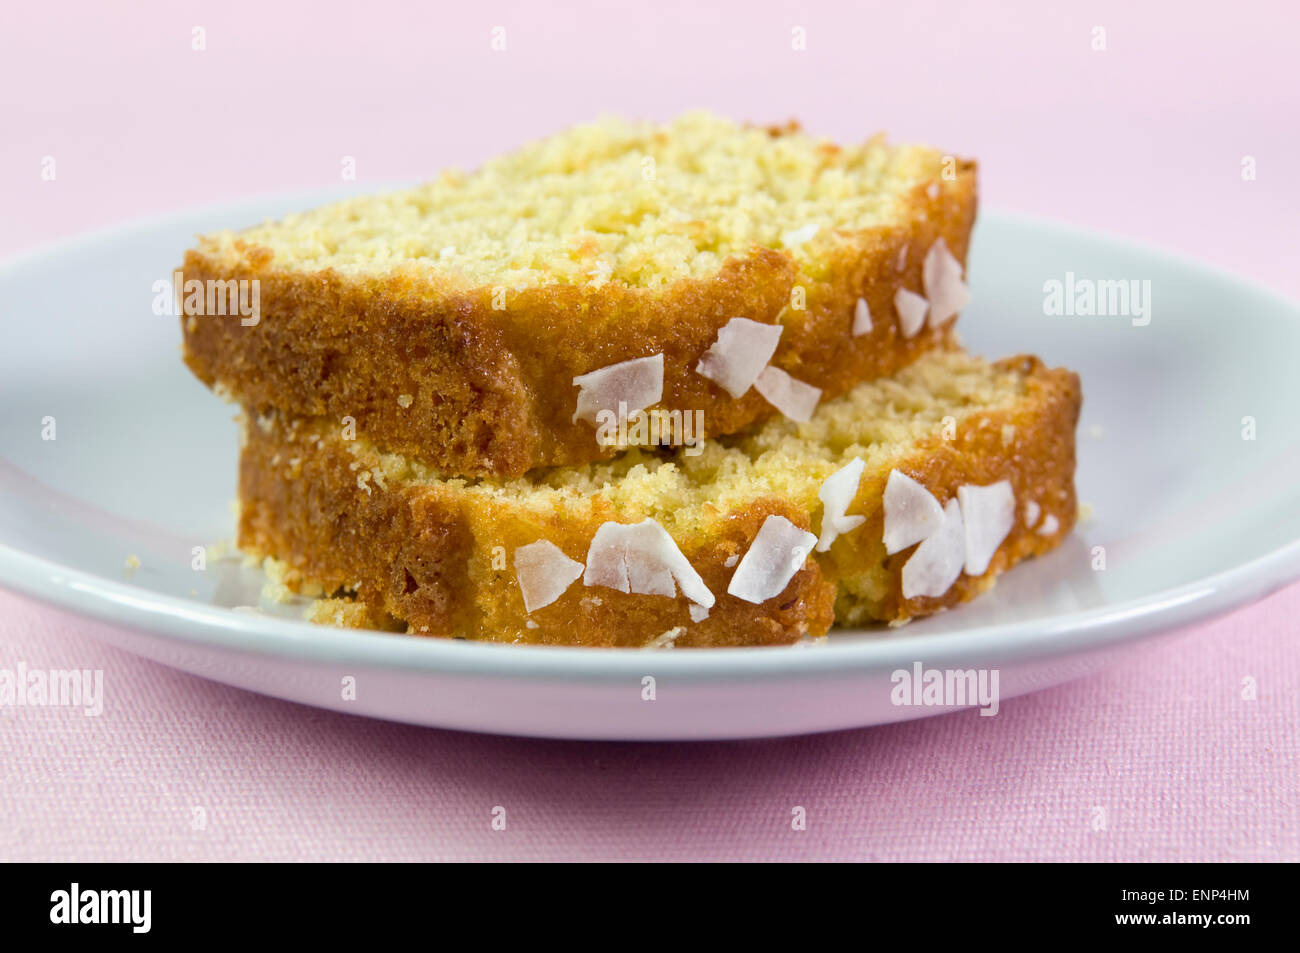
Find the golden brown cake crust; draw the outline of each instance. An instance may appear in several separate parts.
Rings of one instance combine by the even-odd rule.
[[[258,280],[261,319],[252,327],[230,316],[182,315],[184,360],[208,386],[218,385],[253,412],[274,409],[292,416],[352,417],[364,438],[452,475],[520,475],[536,467],[579,464],[613,455],[598,445],[592,424],[573,418],[578,390],[572,378],[618,362],[659,353],[665,355],[662,408],[703,411],[707,437],[731,434],[777,413],[754,388],[737,400],[695,371],[698,360],[733,316],[786,326],[772,363],[832,398],[863,381],[891,374],[944,340],[946,327],[925,328],[912,339],[903,338],[893,301],[899,287],[921,292],[923,256],[940,236],[963,264],[976,212],[976,164],[962,159],[948,181],[936,165],[934,180],[911,189],[900,225],[855,232],[833,259],[815,262],[819,278],[802,272],[789,252],[758,248],[747,257],[732,258],[710,279],[683,279],[660,291],[610,282],[599,286],[560,285],[507,291],[502,310],[496,310],[490,286],[463,292],[406,277],[349,279],[332,270],[308,273],[280,269],[269,250],[240,242],[237,260],[193,249],[184,256],[183,280]],[[851,335],[857,298],[866,298],[874,326],[870,334]],[[805,291],[806,310],[789,308],[796,284]]]
[[[783,645],[828,631],[833,622],[895,621],[925,615],[973,598],[1019,561],[1051,550],[1070,532],[1076,518],[1074,433],[1081,399],[1077,375],[1062,369],[1048,370],[1034,357],[1019,357],[998,363],[1024,377],[1024,393],[1007,409],[976,413],[963,420],[955,435],[929,437],[896,465],[928,488],[943,503],[955,496],[958,486],[1011,480],[1016,500],[1041,500],[1060,521],[1051,534],[1026,525],[1019,514],[984,576],[960,578],[942,598],[902,598],[901,570],[913,549],[887,556],[882,542],[885,472],[865,472],[851,511],[866,516],[865,525],[839,538],[828,553],[814,553],[779,596],[757,606],[727,594],[729,557],[744,555],[766,517],[776,513],[809,530],[821,515],[779,497],[756,498],[742,508],[718,513],[705,530],[676,542],[718,600],[706,619],[692,622],[686,599],[628,594],[576,582],[554,602],[527,615],[511,561],[516,548],[545,538],[581,562],[598,525],[614,516],[601,498],[568,513],[529,513],[504,498],[468,493],[451,483],[419,483],[379,486],[363,475],[376,459],[359,458],[342,439],[315,440],[313,424],[286,427],[275,418],[248,424],[241,459],[239,545],[249,553],[283,559],[291,568],[287,583],[320,583],[326,592],[352,589],[373,625],[400,618],[416,633],[498,641],[593,646],[643,646],[679,626],[675,647]],[[867,578],[875,580],[878,595],[864,594]]]

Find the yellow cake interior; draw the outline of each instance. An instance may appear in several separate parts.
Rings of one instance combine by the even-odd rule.
[[[473,173],[447,172],[418,187],[376,196],[352,198],[241,232],[209,235],[199,245],[208,255],[235,255],[235,238],[272,250],[274,266],[302,271],[378,274],[431,269],[469,285],[495,285],[515,289],[558,283],[586,284],[616,281],[634,287],[658,288],[680,279],[716,275],[725,259],[761,247],[790,250],[813,277],[829,246],[856,231],[904,220],[905,195],[914,187],[940,179],[945,157],[926,146],[889,146],[879,138],[844,148],[794,130],[776,134],[697,111],[663,125],[612,118],[578,126],[490,161]]]

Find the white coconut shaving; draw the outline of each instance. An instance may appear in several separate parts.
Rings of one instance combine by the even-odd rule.
[[[858,336],[870,333],[873,329],[873,325],[868,304],[865,298],[860,298],[856,301],[852,331],[852,336]]]
[[[618,412],[622,403],[628,415],[648,408],[662,399],[664,372],[664,355],[660,353],[652,356],[634,359],[607,366],[573,378],[573,384],[580,388],[572,421],[584,420],[595,425],[600,412],[606,410]]]
[[[583,572],[583,563],[571,559],[557,546],[545,539],[515,549],[514,560],[516,573],[527,613],[555,602]]]
[[[924,540],[942,525],[944,517],[943,508],[934,495],[918,482],[903,472],[895,469],[890,472],[883,497],[884,523],[883,539],[887,554],[891,555]]]
[[[692,622],[698,623],[708,618],[710,611],[708,608],[692,603],[688,607],[689,616]]]
[[[769,365],[759,375],[754,386],[763,397],[787,417],[798,422],[806,422],[811,419],[822,393],[820,389],[794,378],[781,369]]]
[[[715,598],[665,529],[654,519],[648,518],[637,524],[604,523],[597,529],[588,551],[583,582],[586,586],[604,586],[621,592],[676,597],[677,586],[689,600],[707,608],[714,604]]]
[[[904,338],[910,338],[915,336],[925,324],[926,316],[930,306],[925,297],[909,290],[900,288],[895,295],[895,307],[899,317],[899,325]]]
[[[733,575],[727,591],[738,598],[756,604],[760,604],[779,595],[803,565],[817,540],[815,535],[796,526],[787,519],[778,515],[769,515],[765,521]]]
[[[965,571],[972,576],[982,575],[987,570],[992,558],[1014,524],[1016,507],[1013,489],[1009,481],[1004,480],[987,486],[963,485],[958,488],[958,499],[961,505],[965,529]]]
[[[614,264],[608,257],[602,257],[597,259],[594,266],[588,273],[592,285],[598,287],[606,283],[612,275]]]
[[[970,291],[963,279],[963,270],[960,262],[948,249],[943,238],[938,238],[930,248],[923,263],[923,285],[930,304],[929,320],[932,327],[941,325],[968,305],[971,299]]]
[[[664,632],[647,642],[643,647],[645,650],[670,650],[674,648],[677,639],[686,632],[686,626],[678,626]]]
[[[1048,536],[1054,535],[1059,529],[1059,519],[1053,514],[1047,514],[1037,532],[1041,535]]]
[[[812,223],[782,233],[782,244],[787,247],[797,247],[811,240],[820,230],[820,224]]]
[[[1036,501],[1030,500],[1025,503],[1024,508],[1024,525],[1028,528],[1034,527],[1038,522],[1041,512],[1041,507]]]
[[[866,518],[860,515],[847,516],[846,511],[854,501],[866,462],[858,457],[826,479],[819,490],[818,496],[823,504],[821,531],[816,547],[817,552],[826,552],[839,535],[850,532],[864,523]]]
[[[770,361],[776,349],[783,330],[781,325],[766,324],[736,316],[720,329],[715,342],[702,356],[697,366],[697,373],[721,385],[733,398],[741,398],[753,385]]]
[[[943,508],[943,519],[939,527],[921,542],[902,569],[902,595],[908,599],[920,596],[939,597],[946,593],[961,574],[965,555],[965,548],[962,509],[957,500],[953,499]]]

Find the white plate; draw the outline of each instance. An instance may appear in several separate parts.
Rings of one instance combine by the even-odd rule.
[[[1300,310],[1291,302],[1195,263],[1058,225],[988,213],[977,230],[971,267],[976,299],[960,322],[967,345],[991,357],[1029,351],[1079,370],[1085,391],[1078,483],[1093,514],[1059,550],[1004,577],[993,592],[968,606],[897,630],[834,633],[826,645],[795,648],[650,652],[488,645],[329,629],[230,608],[257,602],[262,576],[233,559],[192,570],[191,548],[231,537],[236,441],[231,410],[195,381],[179,362],[177,322],[152,313],[153,282],[168,277],[196,232],[246,224],[337,196],[335,192],[247,202],[97,234],[23,257],[0,268],[0,302],[6,345],[0,358],[0,584],[112,624],[109,638],[133,652],[220,681],[308,704],[426,725],[553,737],[648,739],[754,737],[828,730],[922,717],[945,709],[891,704],[891,674],[900,669],[997,669],[1002,699],[1093,672],[1134,641],[1255,600],[1300,575]],[[1070,272],[1081,278],[1150,280],[1153,306],[1148,326],[1124,317],[1049,317],[1044,314],[1044,283]],[[55,418],[56,440],[41,439],[45,417]],[[356,700],[344,700],[341,683],[356,678]],[[1242,439],[1245,417],[1255,418],[1256,440]],[[1097,546],[1105,547],[1106,569],[1092,568]],[[123,572],[129,554],[143,563],[133,576]],[[654,677],[654,700],[645,700],[645,677]]]

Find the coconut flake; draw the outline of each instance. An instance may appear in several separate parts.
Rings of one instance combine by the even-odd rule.
[[[734,398],[741,398],[755,382],[774,354],[783,330],[781,325],[766,324],[738,316],[719,329],[716,342],[701,356],[696,372],[720,385]]]
[[[914,337],[924,325],[929,304],[925,297],[909,290],[900,288],[895,295],[895,307],[898,314],[900,327],[904,338]]]
[[[854,501],[866,462],[858,457],[826,479],[819,490],[818,497],[824,503],[820,538],[816,546],[817,552],[826,552],[838,535],[852,531],[865,522],[865,517],[860,515],[846,516],[847,509]]]
[[[805,243],[813,238],[819,232],[820,224],[812,223],[782,233],[782,243],[787,247],[796,247]]]
[[[626,414],[634,414],[662,400],[664,373],[664,355],[660,353],[652,356],[630,360],[607,366],[573,378],[573,384],[581,388],[577,398],[577,405],[572,421],[583,420],[596,425],[599,412],[606,410],[618,412],[620,403],[625,404]]]
[[[1024,523],[1027,528],[1032,528],[1038,521],[1041,514],[1041,507],[1036,501],[1030,500],[1025,503],[1024,510]]]
[[[688,607],[689,616],[692,622],[698,623],[708,618],[710,611],[708,608],[692,603]]]
[[[943,518],[939,528],[924,539],[904,566],[902,573],[902,593],[905,600],[920,596],[939,597],[946,593],[961,574],[965,553],[965,547],[962,509],[957,499],[952,499],[943,508]]]
[[[871,318],[868,304],[865,298],[860,297],[856,302],[852,332],[853,336],[858,336],[870,333],[873,329],[873,323]]]
[[[796,526],[787,519],[777,515],[769,515],[763,524],[736,570],[728,587],[728,593],[751,603],[760,604],[779,595],[804,563],[817,539],[815,535]]]
[[[798,422],[806,422],[811,419],[822,394],[820,389],[791,377],[788,373],[769,364],[759,375],[754,385],[760,394],[787,417]]]
[[[1042,525],[1038,530],[1038,534],[1046,536],[1054,535],[1059,530],[1059,519],[1053,514],[1047,514],[1043,521]]]
[[[670,650],[674,648],[676,640],[687,631],[685,626],[677,626],[662,633],[646,643],[643,648],[647,650]]]
[[[1013,488],[1007,479],[987,486],[965,485],[958,488],[958,495],[964,518],[966,546],[965,572],[972,576],[982,575],[987,570],[992,558],[1014,524],[1016,510]]]
[[[896,262],[896,271],[900,272],[905,271],[908,254],[909,244],[905,244],[899,249],[899,253]]]
[[[676,585],[689,600],[705,607],[712,607],[715,598],[668,533],[655,519],[648,518],[637,524],[604,523],[598,528],[588,551],[583,582],[586,586],[605,586],[622,592],[676,597]]]
[[[587,273],[592,280],[591,284],[598,287],[606,283],[612,275],[614,266],[612,261],[607,258],[597,258],[594,267]]]
[[[929,320],[932,327],[942,324],[968,305],[971,299],[969,288],[963,280],[962,265],[948,249],[943,238],[938,238],[930,248],[923,263],[923,283],[930,306]]]
[[[944,511],[937,499],[921,484],[903,472],[895,469],[890,472],[883,497],[884,523],[883,539],[887,554],[892,555],[926,538],[937,530],[943,523]]]
[[[544,539],[515,549],[514,557],[515,569],[527,612],[546,606],[556,601],[583,572],[583,564],[570,558],[556,545]]]

